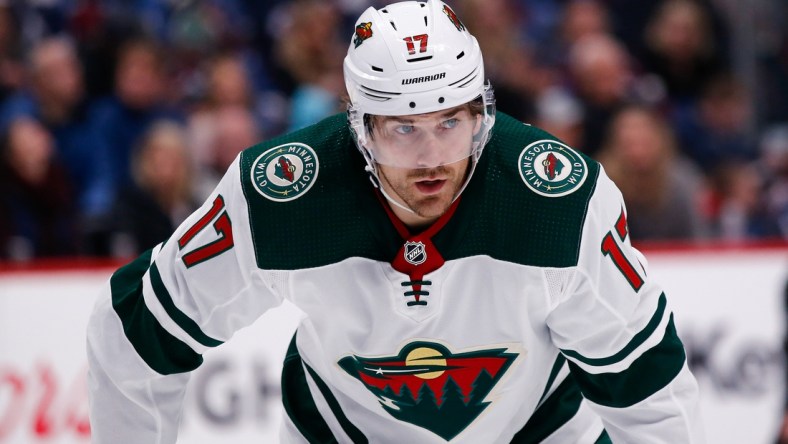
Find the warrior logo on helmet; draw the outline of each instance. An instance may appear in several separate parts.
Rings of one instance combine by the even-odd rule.
[[[445,5],[443,7],[443,11],[451,21],[458,31],[464,31],[465,27],[459,19],[453,10],[449,6]]]
[[[369,38],[373,35],[371,22],[363,22],[356,26],[353,42],[357,49],[365,40]]]
[[[352,355],[340,359],[338,365],[350,375],[358,380],[379,400],[381,407],[398,420],[410,423],[426,429],[449,441],[470,425],[488,406],[492,401],[488,396],[518,356],[505,347],[454,353],[446,346],[434,342],[416,341],[405,345],[396,356],[370,358]]]

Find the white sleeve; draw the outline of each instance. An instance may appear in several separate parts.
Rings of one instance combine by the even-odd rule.
[[[203,352],[228,340],[235,331],[250,324],[267,310],[281,303],[281,297],[263,279],[257,269],[247,206],[240,183],[238,157],[205,204],[186,220],[167,241],[115,272],[100,295],[90,319],[87,332],[88,378],[92,439],[94,443],[175,443],[183,398],[190,371],[201,365]]]
[[[563,283],[552,297],[552,308],[547,320],[553,340],[567,358],[573,376],[591,407],[600,415],[613,442],[632,443],[705,443],[698,408],[698,386],[687,366],[685,351],[677,334],[666,294],[648,275],[647,264],[642,254],[632,247],[626,223],[626,212],[620,192],[601,169],[583,227],[577,268],[562,271]]]

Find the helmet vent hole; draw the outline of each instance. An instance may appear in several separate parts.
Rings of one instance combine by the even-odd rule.
[[[443,102],[444,104],[445,99],[444,97],[440,97],[438,100],[438,102],[442,104]]]
[[[428,24],[427,16],[424,16],[424,23],[426,27]]]
[[[374,71],[379,72],[383,72],[383,69],[379,67],[372,65],[371,64],[371,69]]]
[[[431,59],[433,56],[423,56],[425,57],[421,57],[410,59],[408,59],[407,62],[416,62],[420,61],[427,60]]]
[[[410,102],[409,105],[410,108],[415,108],[416,106],[415,102]]]
[[[464,51],[460,52],[456,57],[456,59],[460,59],[465,55]]]
[[[388,13],[387,9],[381,9],[380,12],[384,13]]]
[[[397,30],[397,28],[394,22],[392,21],[390,21],[390,23],[392,27],[396,32]]]

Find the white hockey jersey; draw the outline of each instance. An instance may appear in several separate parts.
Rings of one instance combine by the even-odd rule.
[[[423,233],[411,233],[395,218],[369,181],[342,114],[246,150],[233,164],[209,200],[165,242],[115,272],[98,302],[88,328],[89,381],[92,429],[95,443],[175,443],[188,372],[201,365],[201,353],[228,340],[236,332],[287,298],[306,314],[285,358],[282,385],[285,414],[282,442],[423,443],[701,443],[703,439],[697,408],[698,387],[688,368],[666,295],[648,276],[646,260],[630,245],[622,197],[599,165],[544,132],[499,113],[490,141],[466,190],[445,215]]]

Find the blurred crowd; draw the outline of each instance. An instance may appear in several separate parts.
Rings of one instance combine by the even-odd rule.
[[[128,257],[166,239],[174,228],[203,201],[239,151],[257,142],[309,124],[345,109],[342,63],[358,15],[368,6],[382,7],[390,1],[357,0],[0,0],[0,259],[18,261],[57,256]],[[741,2],[730,0],[448,0],[483,48],[487,73],[496,91],[498,110],[545,129],[601,162],[621,189],[628,207],[632,238],[643,241],[788,240],[788,30],[788,5],[780,0]]]

